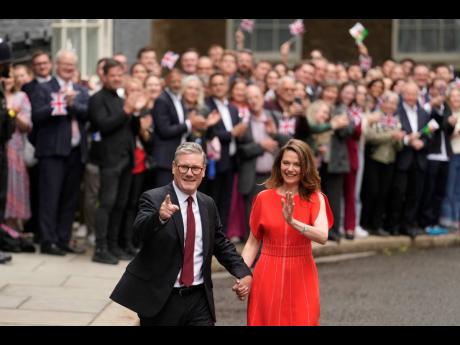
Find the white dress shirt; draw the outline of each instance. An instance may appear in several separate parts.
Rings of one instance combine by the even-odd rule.
[[[78,122],[75,118],[71,118],[71,145],[72,147],[76,147],[80,144],[81,138],[81,134],[78,126]],[[61,90],[74,90],[72,81],[67,82],[62,79],[58,76],[56,76],[56,78],[60,86]]]
[[[182,136],[181,143],[184,143],[186,140],[187,134],[191,132],[191,121],[185,118],[184,110],[181,102],[181,98],[180,95],[177,95],[172,92],[169,88],[166,88],[165,90],[171,98],[173,102],[175,108],[178,115],[179,121],[181,124],[185,122],[187,126],[187,133]]]
[[[229,103],[227,99],[226,98],[223,102],[215,98],[214,97],[214,102],[215,102],[222,119],[223,123],[225,127],[228,132],[231,132],[233,128],[233,124],[230,112],[228,107]],[[236,152],[237,148],[236,147],[236,142],[234,137],[232,137],[229,148],[229,152],[230,156],[233,156]]]
[[[43,83],[48,82],[52,79],[51,75],[45,78],[37,76],[36,79],[40,84]]]
[[[196,285],[204,283],[202,270],[203,262],[203,246],[202,225],[197,198],[197,191],[195,193],[191,195],[193,199],[192,208],[195,220],[195,234],[194,257],[194,280],[192,285]],[[187,213],[188,199],[190,195],[188,195],[181,191],[173,180],[173,187],[177,196],[184,226],[184,247],[185,245],[185,241],[187,234]],[[179,281],[181,273],[181,270],[180,270],[177,277],[175,282],[174,287],[182,287]]]
[[[406,112],[412,131],[412,133],[414,133],[418,132],[418,121],[417,106],[411,107],[411,106],[404,102],[403,101],[403,106]],[[405,145],[409,145],[408,135],[407,134],[404,138],[404,143]]]

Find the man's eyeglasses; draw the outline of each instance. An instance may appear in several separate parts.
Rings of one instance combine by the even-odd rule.
[[[177,164],[178,169],[181,174],[187,174],[190,168],[192,172],[194,175],[197,175],[201,173],[203,169],[203,167],[194,166],[178,165]]]

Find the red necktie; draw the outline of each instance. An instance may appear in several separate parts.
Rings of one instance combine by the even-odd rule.
[[[191,286],[194,280],[194,264],[193,260],[194,256],[195,234],[195,220],[192,207],[193,198],[190,196],[187,200],[188,204],[187,209],[187,232],[185,242],[184,256],[182,269],[180,278],[180,282],[187,287]]]

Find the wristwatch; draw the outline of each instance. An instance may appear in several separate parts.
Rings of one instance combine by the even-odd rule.
[[[307,225],[304,225],[301,231],[302,235],[304,235],[307,230]]]

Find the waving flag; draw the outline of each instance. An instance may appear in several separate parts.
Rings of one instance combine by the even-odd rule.
[[[432,119],[423,127],[421,132],[426,135],[431,136],[432,132],[433,133],[440,128],[439,125],[435,119]]]
[[[295,36],[295,37],[299,36],[303,34],[305,30],[304,31],[304,27],[303,20],[301,19],[296,20],[296,21],[289,25],[291,35]]]
[[[362,43],[365,38],[366,38],[368,34],[368,30],[360,23],[358,22],[349,30],[350,34],[355,40],[358,43]]]
[[[240,28],[243,32],[244,31],[251,33],[253,32],[255,20],[247,19],[243,19],[240,24]]]
[[[51,93],[51,95],[52,99],[50,104],[52,109],[52,111],[51,115],[54,116],[60,116],[67,115],[67,111],[66,109],[67,103],[65,98],[65,94],[62,92],[53,92],[55,93]]]
[[[162,67],[165,67],[171,70],[172,69],[179,58],[179,54],[175,54],[175,53],[171,51],[167,51],[169,52],[166,52],[162,59],[161,64]]]

